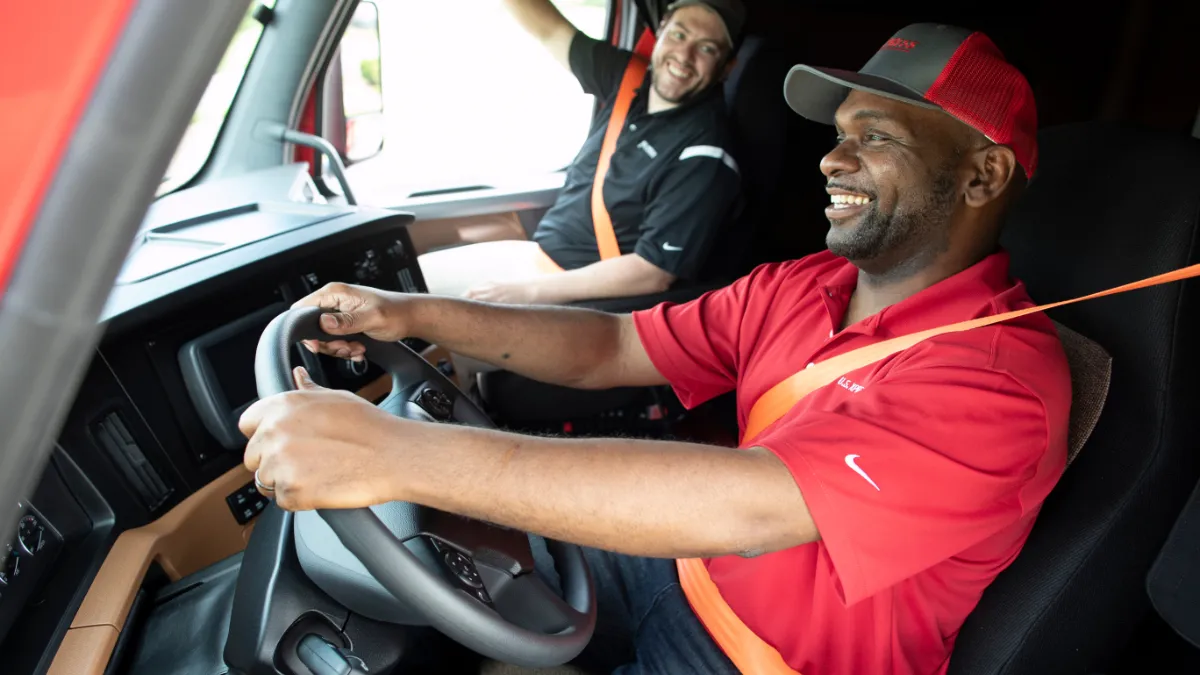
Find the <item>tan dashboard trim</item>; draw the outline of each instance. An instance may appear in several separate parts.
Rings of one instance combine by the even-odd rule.
[[[247,544],[243,529],[233,516],[224,498],[252,480],[252,474],[239,465],[202,488],[155,521],[143,527],[126,531],[120,535],[102,565],[72,623],[72,628],[108,625],[119,631],[124,624],[135,595],[151,563],[157,561],[169,578],[176,580],[243,550]]]
[[[360,389],[357,394],[367,400],[373,402],[377,402],[384,397],[391,393],[393,384],[391,375],[385,374]]]
[[[103,675],[118,639],[118,631],[110,626],[91,626],[80,628],[72,628],[67,631],[57,651],[55,658],[46,675]]]
[[[58,649],[49,671],[50,675],[101,675],[106,667],[137,593],[151,564],[157,561],[171,581],[180,579],[245,549],[255,521],[243,526],[237,523],[224,499],[254,479],[252,474],[240,464],[191,495],[158,519],[143,527],[125,531],[117,539],[98,572]],[[376,400],[391,390],[391,376],[383,376],[356,392],[369,400]]]

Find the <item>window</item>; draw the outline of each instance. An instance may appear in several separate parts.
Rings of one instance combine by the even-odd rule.
[[[259,5],[273,6],[274,0],[252,3],[236,31],[202,97],[179,144],[157,191],[158,196],[171,191],[192,179],[207,161],[238,90],[263,30],[263,25],[252,16]]]
[[[348,170],[350,179],[363,201],[399,200],[415,192],[479,185],[498,185],[503,181],[552,172],[568,165],[584,141],[592,114],[593,98],[582,93],[578,81],[521,28],[497,0],[456,0],[452,2],[430,2],[426,0],[377,0],[382,48],[382,152]],[[607,15],[607,0],[556,0],[555,5],[578,29],[593,37],[603,38]],[[346,58],[348,44],[342,42],[348,118],[360,104],[351,105],[349,81],[361,66]]]

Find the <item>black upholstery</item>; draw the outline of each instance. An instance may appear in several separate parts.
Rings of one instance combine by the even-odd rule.
[[[732,153],[739,165],[742,191],[742,207],[737,218],[718,235],[702,275],[703,280],[734,279],[748,272],[752,265],[753,244],[760,227],[764,228],[781,213],[782,177],[786,158],[788,130],[795,117],[786,104],[782,94],[782,84],[790,66],[780,49],[759,36],[751,35],[745,38],[739,50],[735,65],[725,82],[725,96],[732,139]]]
[[[125,674],[130,675],[160,675],[166,673],[177,675],[224,675],[230,671],[223,658],[223,651],[230,624],[234,594],[242,557],[239,553],[163,588],[156,595],[153,608],[146,621]]]
[[[1200,485],[1194,491],[1148,575],[1147,590],[1154,608],[1167,624],[1194,647],[1200,648]]]
[[[1192,430],[1200,394],[1196,365],[1200,300],[1195,282],[1184,282],[1083,303],[1051,312],[1052,317],[1097,342],[1114,357],[1111,384],[1106,406],[1089,441],[1048,500],[1022,553],[988,590],[960,632],[948,672],[955,675],[1004,673],[1065,675],[1104,671],[1149,609],[1144,583],[1147,571],[1198,476],[1198,444]],[[1197,262],[1197,229],[1200,216],[1200,143],[1186,138],[1096,123],[1049,130],[1041,134],[1042,169],[1005,230],[1004,243],[1012,253],[1013,275],[1024,280],[1035,300],[1046,302],[1081,295]]]

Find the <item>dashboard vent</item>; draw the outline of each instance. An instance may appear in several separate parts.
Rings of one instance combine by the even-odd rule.
[[[409,269],[405,267],[398,273],[398,277],[404,292],[411,293],[418,293],[419,289],[413,278]]]
[[[149,462],[133,437],[119,412],[113,411],[91,425],[91,431],[98,444],[121,473],[148,510],[152,511],[164,503],[172,491]]]

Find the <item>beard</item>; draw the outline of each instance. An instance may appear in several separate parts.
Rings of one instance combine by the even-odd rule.
[[[922,263],[947,249],[949,244],[949,223],[956,199],[953,164],[947,164],[938,171],[929,190],[917,203],[903,205],[891,214],[883,214],[878,209],[878,202],[873,199],[869,208],[861,215],[857,224],[848,229],[832,226],[826,238],[827,247],[835,254],[856,263],[890,258],[896,263]]]
[[[697,97],[704,90],[697,84],[685,90],[663,85],[671,76],[665,72],[665,64],[660,68],[651,68],[650,73],[653,88],[660,98],[669,103],[679,105]]]

